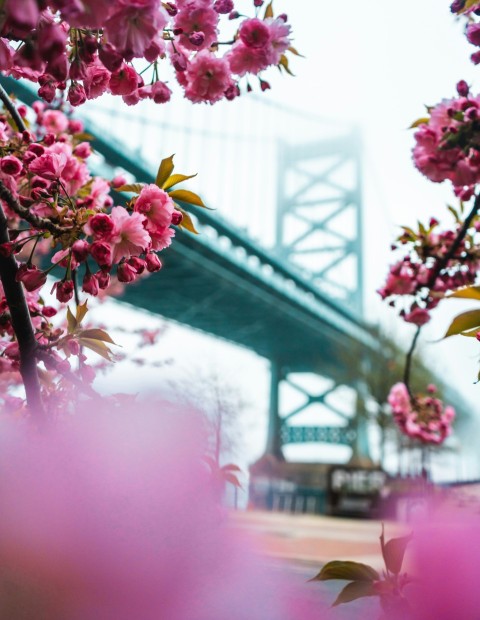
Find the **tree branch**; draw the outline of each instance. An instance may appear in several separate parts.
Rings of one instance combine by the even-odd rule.
[[[0,83],[0,99],[9,113],[17,127],[20,132],[26,131],[27,129],[25,124],[17,109],[12,101],[10,97],[2,85]]]
[[[33,213],[27,208],[21,205],[12,194],[8,188],[0,181],[0,199],[4,200],[8,207],[23,219],[30,223],[34,228],[47,230],[54,235],[60,235],[71,230],[71,228],[62,227],[45,218],[41,218]]]
[[[429,279],[426,285],[428,289],[432,289],[438,276],[443,269],[448,266],[449,261],[453,258],[465,237],[473,219],[480,208],[480,193],[475,198],[474,205],[464,221],[460,230],[446,255],[437,261],[433,269]],[[408,391],[411,398],[413,398],[410,383],[411,367],[414,353],[422,327],[418,326],[406,357],[406,361],[404,370],[403,381]]]
[[[27,401],[30,410],[37,415],[43,417],[44,411],[41,398],[36,359],[37,340],[36,341],[28,307],[21,283],[16,281],[16,275],[18,268],[14,255],[7,257],[0,255],[0,276],[11,317],[12,325],[18,342],[20,358],[20,372],[24,383]],[[6,216],[0,204],[0,243],[7,243],[9,239]]]

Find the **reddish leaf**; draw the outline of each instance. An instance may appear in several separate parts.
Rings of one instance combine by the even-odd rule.
[[[350,602],[357,599],[376,595],[372,582],[362,581],[355,581],[346,585],[339,594],[332,606],[336,606],[340,604]]]
[[[319,574],[309,581],[320,581],[336,579],[342,580],[361,581],[366,581],[371,582],[379,579],[379,576],[376,570],[370,566],[365,564],[351,561],[331,561],[324,565]]]

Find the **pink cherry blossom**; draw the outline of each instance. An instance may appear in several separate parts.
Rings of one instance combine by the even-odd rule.
[[[199,50],[208,48],[217,40],[218,34],[217,28],[219,19],[219,15],[213,8],[210,2],[205,2],[202,0],[191,0],[179,5],[180,9],[175,17],[174,23],[174,27],[182,31],[182,33],[179,37],[180,46],[188,50]],[[191,42],[190,35],[200,32],[203,34],[203,42],[199,45]]]
[[[98,28],[102,26],[108,17],[112,9],[116,3],[109,0],[49,0],[52,7],[60,11],[63,19],[74,27],[81,27]]]
[[[128,258],[133,255],[137,255],[147,248],[150,242],[150,237],[144,226],[145,216],[137,212],[130,214],[122,207],[114,207],[111,213],[111,217],[114,223],[114,230],[110,242],[112,246],[112,259],[113,263],[118,263],[121,258]]]
[[[86,95],[88,99],[94,99],[104,94],[108,89],[111,73],[99,62],[95,62],[88,66],[85,77],[83,82]]]
[[[266,69],[270,65],[268,52],[267,48],[259,48],[249,47],[239,40],[233,45],[231,50],[227,53],[226,57],[229,63],[230,69],[235,75],[243,76],[249,73],[256,75],[261,71]]]
[[[68,127],[68,120],[66,116],[62,112],[55,110],[46,110],[43,115],[42,119],[42,123],[46,131],[54,134],[58,134],[64,132]]]
[[[480,180],[480,155],[475,146],[475,124],[480,113],[480,97],[460,97],[456,99],[444,100],[432,109],[428,123],[422,123],[415,134],[416,145],[413,150],[413,156],[414,162],[418,169],[433,182],[441,182],[449,179],[455,187],[471,186]],[[461,128],[463,139],[467,144],[457,143],[456,136]]]
[[[233,83],[230,73],[230,68],[226,59],[217,57],[206,49],[196,54],[195,58],[190,62],[186,71],[179,75],[184,75],[186,81],[185,94],[188,99],[195,103],[203,102],[214,103],[224,97],[225,92]]]
[[[134,2],[122,3],[105,23],[105,29],[108,39],[124,56],[126,60],[142,56],[149,47],[159,31],[167,24],[168,18],[167,14],[156,0],[137,0]]]
[[[455,410],[450,406],[444,407],[440,400],[430,395],[426,396],[418,395],[411,397],[404,383],[397,383],[391,388],[388,398],[388,402],[391,406],[394,420],[402,433],[412,438],[419,440],[423,443],[440,444],[451,434],[451,425],[455,416]]]
[[[290,38],[291,32],[291,27],[280,17],[278,18],[267,18],[265,22],[269,29],[270,38],[269,45],[269,60],[270,64],[275,65],[279,63],[281,55],[284,54],[291,44]]]
[[[124,63],[121,68],[111,74],[109,85],[110,92],[115,95],[128,95],[137,89],[138,75],[134,68]]]
[[[150,231],[151,244],[149,248],[156,251],[160,251],[170,246],[175,235],[175,230],[167,226],[163,228],[158,228],[154,231]]]
[[[55,153],[50,150],[32,161],[28,166],[29,171],[46,179],[54,179],[59,178],[68,162],[67,156],[63,153]]]
[[[158,228],[163,228],[170,225],[174,208],[174,204],[172,199],[167,192],[159,188],[153,184],[143,187],[135,203],[134,211],[144,214],[146,218],[145,228],[149,231],[155,232]]]

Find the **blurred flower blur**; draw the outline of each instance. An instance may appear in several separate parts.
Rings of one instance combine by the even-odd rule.
[[[0,495],[2,499],[0,530],[0,618],[12,620],[120,620],[136,618],[143,620],[224,620],[318,618],[318,610],[288,588],[278,580],[278,570],[273,576],[251,550],[243,535],[226,527],[225,514],[215,502],[208,469],[202,459],[203,446],[193,439],[200,436],[195,427],[195,417],[164,404],[148,414],[141,405],[116,411],[98,402],[96,411],[90,410],[40,432],[16,423],[2,421],[0,448]]]

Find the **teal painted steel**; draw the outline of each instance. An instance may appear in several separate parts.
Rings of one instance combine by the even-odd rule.
[[[352,427],[328,426],[284,426],[281,431],[281,438],[283,444],[325,443],[339,445],[346,445],[351,446],[354,442],[356,438],[356,432]]]
[[[296,441],[322,441],[351,445],[357,436],[353,429],[340,427],[291,427],[279,417],[279,384],[290,372],[312,372],[331,378],[338,384],[352,385],[356,379],[345,368],[344,357],[361,345],[366,355],[379,349],[377,341],[361,318],[361,304],[349,309],[323,292],[313,279],[277,254],[262,249],[243,232],[232,226],[217,215],[190,205],[188,209],[198,222],[201,234],[196,236],[178,229],[173,246],[161,256],[165,268],[153,277],[140,280],[137,284],[127,286],[123,301],[243,346],[272,361],[269,450],[281,456],[281,444]],[[86,131],[94,136],[92,147],[104,158],[105,166],[120,168],[133,175],[138,182],[153,183],[155,171],[143,162],[129,156],[123,146],[109,139],[108,134],[93,125],[86,125]],[[2,78],[5,88],[30,105],[37,97],[28,86],[15,80]]]

